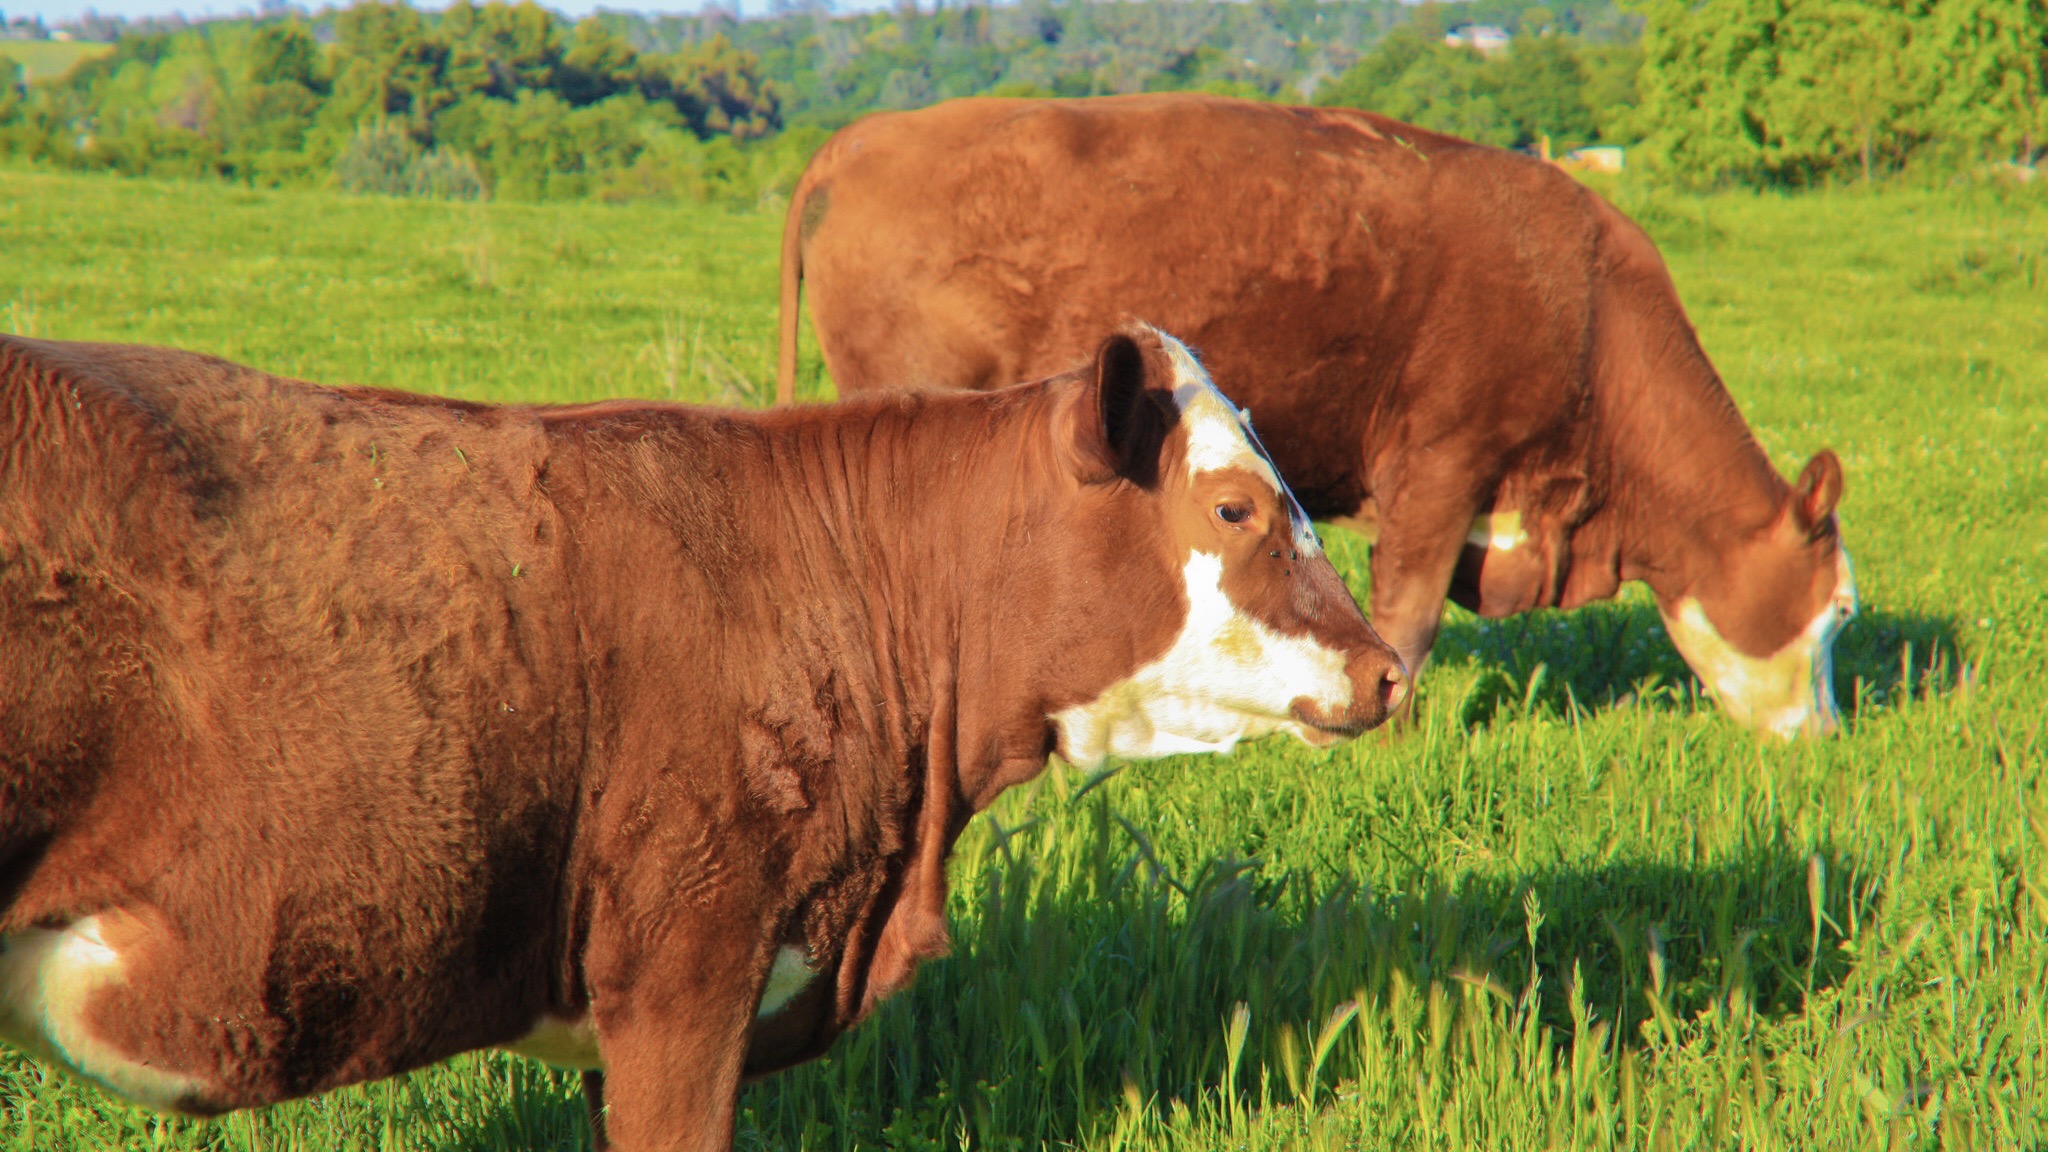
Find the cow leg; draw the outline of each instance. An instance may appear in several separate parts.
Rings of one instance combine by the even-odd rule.
[[[604,1077],[601,1071],[584,1071],[581,1076],[586,1105],[591,1138],[590,1142],[591,1152],[608,1152],[611,1146],[607,1136],[604,1117]]]
[[[652,931],[631,932],[648,918],[626,914],[593,923],[589,975],[603,1074],[600,1084],[586,1080],[586,1092],[597,1091],[602,1105],[594,1131],[610,1152],[724,1152],[730,1147],[749,1036],[765,976],[767,931],[751,912],[721,900]]]
[[[633,996],[633,1003],[610,1010],[611,1024],[600,1024],[600,1043],[607,1068],[595,1088],[602,1097],[592,1100],[594,1147],[607,1152],[726,1152],[731,1146],[752,1001],[746,990],[735,986],[717,992],[692,979],[685,989],[665,980],[660,984],[674,991],[665,993],[647,987]],[[696,997],[716,995],[718,1003],[699,1001]],[[732,1000],[745,1001],[735,1011]],[[586,1079],[586,1093],[594,1086]]]
[[[1463,478],[1437,489],[1428,478],[1411,475],[1401,480],[1402,489],[1378,504],[1371,560],[1371,622],[1377,634],[1399,654],[1413,684],[1417,683],[1438,633],[1445,602],[1479,503],[1464,490]],[[1403,716],[1415,697],[1412,692],[1403,706]]]

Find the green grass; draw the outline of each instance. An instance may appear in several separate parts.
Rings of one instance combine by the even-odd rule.
[[[53,41],[0,41],[0,58],[10,59],[19,64],[28,82],[61,76],[80,61],[112,52],[114,46],[103,42]]]
[[[819,1062],[749,1090],[741,1147],[938,1149],[2048,1148],[2048,624],[2048,200],[1989,188],[1691,199],[1620,184],[1612,194],[1658,235],[1705,342],[1767,448],[1788,472],[1821,445],[1840,451],[1849,475],[1843,516],[1866,606],[1837,652],[1848,733],[1831,742],[1759,743],[1704,705],[1640,592],[1592,609],[1488,624],[1455,614],[1425,681],[1415,730],[1322,753],[1272,741],[1220,758],[1136,764],[1096,783],[1055,768],[970,827],[953,866],[956,952]],[[758,400],[771,374],[777,217],[700,208],[453,206],[0,172],[0,326],[54,337],[179,343],[313,379],[391,384],[490,399],[576,399],[615,394]],[[0,1149],[579,1148],[580,1104],[568,1078],[498,1055],[210,1124],[152,1118],[0,1054]],[[1363,544],[1332,530],[1332,553],[1363,590]]]

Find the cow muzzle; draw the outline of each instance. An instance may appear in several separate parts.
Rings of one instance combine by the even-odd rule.
[[[1337,705],[1300,696],[1289,709],[1300,726],[1299,735],[1309,744],[1325,746],[1348,740],[1384,723],[1407,699],[1411,682],[1400,660],[1388,648],[1369,646],[1355,647],[1347,658],[1346,671],[1351,690],[1347,700]]]
[[[1829,605],[1806,630],[1775,653],[1762,657],[1746,656],[1718,634],[1695,599],[1681,600],[1675,611],[1663,611],[1665,626],[1675,646],[1730,717],[1748,728],[1786,738],[1807,735],[1831,735],[1840,729],[1839,713],[1833,691],[1832,647],[1838,630],[1855,611],[1853,597]]]

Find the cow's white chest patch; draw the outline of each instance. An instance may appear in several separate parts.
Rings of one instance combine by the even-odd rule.
[[[1835,594],[1808,626],[1781,650],[1761,658],[1742,653],[1718,633],[1697,600],[1687,597],[1678,601],[1675,612],[1661,613],[1675,646],[1730,716],[1746,726],[1789,738],[1803,732],[1829,733],[1840,724],[1832,683],[1832,645],[1841,628],[1857,609],[1857,597],[1850,559],[1844,551]]]
[[[88,1010],[95,993],[126,981],[124,959],[108,942],[100,916],[88,916],[60,930],[27,930],[0,937],[0,1037],[129,1101],[158,1110],[173,1111],[202,1094],[203,1081],[138,1059],[99,1039],[88,1024]]]
[[[1222,564],[1218,556],[1198,551],[1191,553],[1183,572],[1189,614],[1170,650],[1087,703],[1061,711],[1053,718],[1061,731],[1060,752],[1077,766],[1094,767],[1110,756],[1149,757],[1180,753],[1228,751],[1240,740],[1284,729],[1309,737],[1291,710],[1304,697],[1335,713],[1350,705],[1344,654],[1316,643],[1312,638],[1283,636],[1235,608],[1221,588]]]
[[[1517,549],[1528,543],[1528,536],[1523,527],[1520,513],[1512,510],[1479,515],[1474,521],[1466,539],[1469,544],[1488,551],[1507,552]]]
[[[776,1014],[817,976],[816,970],[810,966],[807,954],[802,948],[786,945],[778,949],[764,987],[756,1019],[766,1018]]]
[[[569,1019],[544,1014],[528,1034],[516,1041],[502,1046],[502,1050],[541,1061],[556,1067],[588,1071],[600,1070],[603,1066],[599,1051],[595,1027],[589,1014]]]

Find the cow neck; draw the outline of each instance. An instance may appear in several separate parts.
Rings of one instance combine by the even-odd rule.
[[[917,962],[946,953],[945,858],[968,818],[1007,784],[1044,766],[1044,719],[989,713],[995,703],[1028,710],[1035,702],[977,681],[995,667],[972,638],[989,634],[1010,580],[1005,546],[1044,514],[1045,437],[1030,434],[1045,427],[1043,390],[1015,389],[1002,393],[886,397],[768,417],[771,490],[785,494],[776,536],[801,542],[802,599],[837,605],[833,618],[860,620],[876,658],[878,721],[900,759],[868,766],[881,773],[904,772],[919,783],[898,865],[862,931],[848,942],[838,981],[837,1016],[842,1026],[862,1017],[884,996],[907,981]],[[1020,729],[1036,737],[1027,747],[1013,737]]]
[[[1047,549],[1063,529],[1056,504],[1071,485],[1054,454],[1049,431],[1058,397],[1048,388],[1026,387],[985,394],[916,394],[847,402],[826,412],[770,423],[775,490],[787,493],[792,536],[802,536],[814,555],[801,563],[817,597],[855,596],[872,629],[872,642],[903,694],[904,714],[920,721],[918,731],[904,733],[926,747],[933,717],[955,714],[959,752],[951,771],[966,812],[984,808],[1003,788],[1042,768],[1049,747],[1041,688],[1019,679],[1038,662],[1008,649],[1020,628],[1035,631],[1045,617],[1029,608],[1061,592],[1042,578],[1044,557],[1023,554]],[[1000,699],[1007,714],[988,711]]]
[[[1677,597],[1730,554],[1734,544],[1767,528],[1782,507],[1788,488],[1772,467],[1682,315],[1666,315],[1663,337],[1643,342],[1657,353],[1631,373],[1614,372],[1598,389],[1611,448],[1609,490],[1624,580],[1643,579],[1663,600]]]

